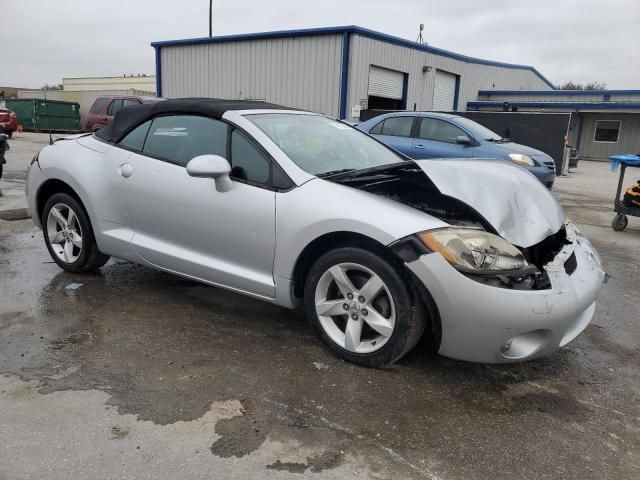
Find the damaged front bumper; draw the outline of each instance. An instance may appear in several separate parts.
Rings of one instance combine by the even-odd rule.
[[[595,300],[605,278],[599,257],[589,242],[576,231],[570,224],[567,229],[568,244],[544,267],[549,277],[551,288],[543,290],[518,290],[485,285],[465,276],[454,268],[438,253],[425,254],[406,264],[429,291],[439,311],[441,322],[441,341],[439,353],[445,356],[461,360],[486,363],[506,363],[526,360],[546,355],[569,343],[585,329],[593,317],[595,310]]]

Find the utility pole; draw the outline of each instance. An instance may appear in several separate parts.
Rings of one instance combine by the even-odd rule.
[[[212,37],[212,23],[213,5],[213,0],[209,0],[209,37]]]

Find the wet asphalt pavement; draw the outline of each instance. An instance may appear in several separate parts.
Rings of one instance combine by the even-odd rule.
[[[374,371],[340,361],[323,348],[299,311],[290,311],[113,258],[97,275],[83,276],[63,272],[50,260],[40,232],[28,220],[0,221],[0,479],[43,478],[214,478],[439,478],[443,479],[640,478],[639,273],[640,219],[632,220],[628,231],[618,234],[606,226],[611,217],[607,190],[584,200],[574,194],[602,173],[599,165],[582,164],[575,176],[558,180],[558,193],[569,214],[598,249],[612,278],[600,296],[596,317],[584,333],[564,349],[544,359],[510,366],[477,365],[432,356],[423,344],[393,367]]]

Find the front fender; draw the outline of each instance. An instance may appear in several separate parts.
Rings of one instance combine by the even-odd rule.
[[[287,279],[292,278],[296,262],[305,247],[321,236],[336,232],[350,232],[368,237],[383,245],[388,245],[401,238],[420,231],[444,227],[449,224],[429,215],[395,201],[373,194],[321,179],[314,179],[290,191],[276,194],[276,228],[277,236],[274,263],[274,275]]]

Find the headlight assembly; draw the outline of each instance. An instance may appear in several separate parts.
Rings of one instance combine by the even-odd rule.
[[[495,272],[520,270],[526,268],[528,264],[521,251],[504,239],[491,233],[481,230],[466,228],[444,228],[422,232],[417,235],[421,242],[433,252],[438,252],[450,263],[457,268],[478,272]]]
[[[535,166],[535,163],[532,158],[524,154],[510,153],[509,156],[512,161],[518,165],[523,166]]]

